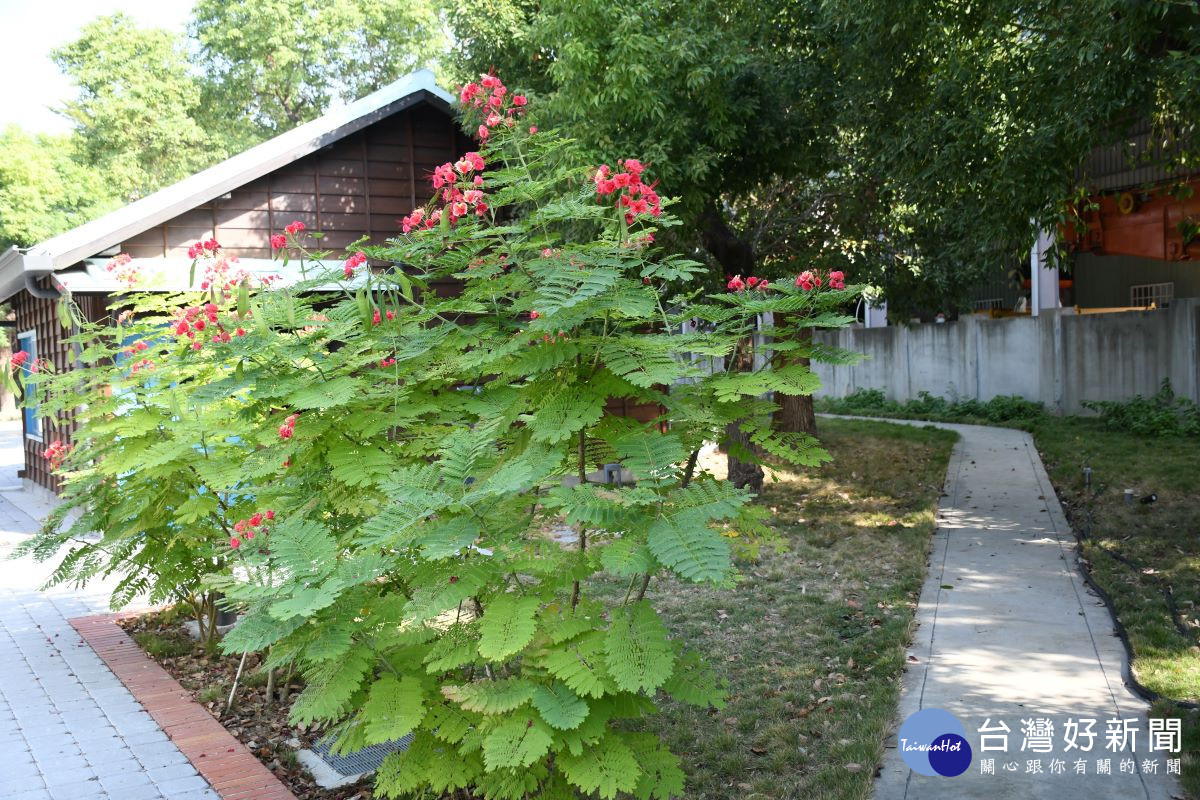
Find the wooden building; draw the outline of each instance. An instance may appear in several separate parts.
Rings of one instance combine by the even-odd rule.
[[[23,251],[16,248],[0,253],[0,299],[14,307],[13,347],[52,361],[58,371],[70,369],[75,359],[57,319],[55,304],[61,292],[67,289],[90,320],[101,320],[108,312],[110,294],[120,287],[103,265],[115,254],[128,253],[143,275],[156,275],[147,288],[171,291],[187,288],[192,263],[186,252],[195,241],[214,238],[251,273],[278,274],[268,238],[296,219],[325,234],[320,246],[336,250],[364,237],[378,244],[399,232],[398,219],[431,198],[429,176],[435,167],[472,148],[472,141],[461,133],[453,114],[453,97],[437,86],[431,71],[422,70],[138,201]],[[23,415],[25,466],[21,474],[26,486],[57,492],[59,485],[43,453],[52,441],[70,442],[71,420],[40,419],[28,409]]]

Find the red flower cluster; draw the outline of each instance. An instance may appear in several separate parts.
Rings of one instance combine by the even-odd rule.
[[[293,413],[286,418],[283,424],[279,427],[278,431],[280,438],[286,440],[293,437],[295,425],[299,417],[299,413]]]
[[[486,195],[480,188],[484,183],[482,175],[477,174],[485,168],[485,161],[478,152],[469,152],[453,163],[447,162],[435,168],[431,180],[433,188],[441,191],[440,198],[451,224],[473,212],[478,216],[484,216],[489,207],[486,201]],[[444,209],[435,209],[426,214],[425,209],[419,208],[400,220],[402,231],[407,234],[414,230],[434,228],[440,221]]]
[[[270,237],[270,243],[272,248],[277,250],[282,249],[287,246],[287,236],[284,234],[275,234]]]
[[[485,114],[484,122],[478,126],[477,137],[482,141],[486,141],[490,134],[490,130],[503,123],[509,127],[514,125],[514,117],[523,112],[529,101],[523,94],[508,95],[508,90],[499,78],[490,74],[482,74],[479,83],[471,82],[461,88],[459,95],[460,102],[465,106],[469,104]]]
[[[55,440],[45,448],[44,455],[50,463],[52,470],[57,470],[70,452],[73,447],[58,440]]]
[[[13,368],[18,368],[25,364],[29,358],[29,354],[25,350],[20,350],[12,354],[10,363]]]
[[[731,291],[739,293],[749,289],[766,290],[769,286],[769,281],[766,279],[761,279],[755,276],[751,276],[744,280],[740,275],[736,275],[727,282],[727,289]]]
[[[801,288],[805,291],[810,291],[821,287],[823,282],[821,275],[816,270],[806,270],[796,277],[795,285]],[[826,277],[827,285],[832,289],[845,289],[844,274],[842,271],[830,271]]]
[[[540,312],[534,310],[530,312],[530,316],[531,320],[536,320],[541,316]]]
[[[197,338],[197,334],[201,334],[212,325],[211,341],[218,344],[231,342],[232,336],[219,321],[218,314],[220,308],[215,304],[210,302],[202,306],[194,306],[178,310],[175,315],[176,320],[174,330],[177,336],[186,337],[191,340],[193,349],[200,350],[203,345],[203,341]],[[238,328],[238,336],[244,335],[244,329]]]
[[[220,247],[219,243],[214,239],[207,239],[209,240],[199,241],[190,246],[188,252],[188,258],[195,259],[203,255],[215,253]]]
[[[367,257],[363,251],[357,251],[347,259],[344,264],[344,274],[347,279],[353,274],[354,269],[367,262]]]
[[[296,235],[304,231],[306,227],[302,221],[297,220],[285,226],[284,230],[286,234]]]
[[[380,368],[384,368],[392,366],[396,364],[396,359],[394,356],[381,359],[378,363]]]
[[[255,536],[257,527],[262,529],[256,532],[266,535],[269,531],[269,527],[263,527],[263,521],[272,521],[276,517],[272,509],[265,512],[258,512],[246,519],[238,520],[233,527],[235,532],[247,540],[252,540]],[[241,540],[236,536],[230,538],[230,546],[235,549],[241,546]]]
[[[133,287],[141,278],[140,268],[132,264],[132,257],[127,253],[121,253],[109,260],[106,265],[106,270],[114,275],[117,280],[123,283],[128,287]]]
[[[131,367],[131,373],[135,374],[141,371],[153,370],[156,366],[154,362],[148,359],[142,359],[133,363]]]
[[[596,188],[597,199],[601,201],[605,195],[617,194],[617,208],[625,208],[625,217],[627,224],[632,224],[637,217],[648,214],[654,217],[661,216],[660,199],[654,189],[655,184],[644,183],[641,176],[645,168],[637,159],[627,159],[618,162],[618,166],[623,168],[622,172],[612,173],[608,165],[601,165],[593,178]]]
[[[416,229],[423,227],[426,229],[430,229],[436,226],[440,221],[440,217],[441,213],[439,209],[435,209],[426,216],[424,208],[418,208],[411,213],[400,220],[402,227],[402,231],[407,234]]]

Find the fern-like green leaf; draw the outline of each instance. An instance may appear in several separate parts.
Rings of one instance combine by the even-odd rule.
[[[616,609],[613,613],[612,623],[605,638],[608,668],[613,680],[620,689],[631,692],[645,691],[652,692],[669,679],[673,672],[675,657],[666,627],[650,604],[644,600]]]
[[[483,681],[460,685],[447,685],[442,687],[443,695],[467,710],[489,715],[501,714],[515,710],[531,700],[534,688],[532,683],[523,679],[505,679],[494,681]]]
[[[416,679],[406,676],[398,678],[386,673],[372,684],[367,700],[362,709],[362,715],[365,721],[365,744],[370,745],[377,744],[400,738],[415,730],[420,724],[426,714],[422,687]]]
[[[601,631],[594,631],[551,648],[543,657],[542,663],[547,670],[578,694],[585,696],[600,697],[611,691],[614,687],[605,662],[604,635]]]
[[[650,528],[647,545],[657,560],[685,579],[697,582],[709,581],[720,582],[726,578],[732,567],[729,544],[721,534],[708,526],[705,520],[681,514],[670,517],[661,518]]]
[[[295,575],[326,574],[336,566],[337,545],[325,526],[315,521],[296,516],[289,516],[284,522],[273,529],[271,535],[271,550],[278,562]]]
[[[532,703],[546,723],[554,728],[562,730],[571,730],[577,728],[589,714],[589,707],[586,701],[578,696],[564,684],[557,682],[548,686],[542,685],[535,689],[532,699]]]
[[[553,735],[547,724],[530,711],[521,711],[499,723],[484,736],[482,746],[486,771],[491,771],[501,768],[525,768],[546,754],[553,743]]]
[[[641,779],[642,770],[630,749],[615,732],[610,732],[596,746],[581,754],[563,753],[558,756],[557,763],[569,782],[587,794],[596,793],[605,800],[613,800],[620,792],[633,792]]]
[[[509,593],[496,598],[489,603],[480,623],[479,655],[490,661],[501,662],[521,651],[532,639],[536,630],[535,616],[539,605],[537,597],[520,597]]]
[[[685,789],[685,774],[681,768],[677,757],[664,747],[658,737],[652,734],[640,733],[630,733],[625,736],[641,768],[642,774],[633,793],[638,800],[670,800],[677,797],[683,797]]]

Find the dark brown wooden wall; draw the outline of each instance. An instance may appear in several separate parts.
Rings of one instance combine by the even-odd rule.
[[[431,197],[430,175],[436,166],[454,159],[474,146],[448,113],[425,102],[386,118],[341,141],[231,192],[229,196],[185,213],[122,243],[121,250],[137,258],[169,256],[185,257],[189,246],[200,239],[216,238],[227,251],[244,258],[271,258],[269,237],[294,220],[303,221],[308,230],[324,232],[320,248],[340,249],[367,235],[376,245],[399,232],[398,220]]]
[[[74,362],[73,348],[65,341],[71,331],[63,329],[59,322],[54,300],[35,298],[27,292],[21,292],[13,298],[16,327],[12,334],[15,346],[16,335],[32,329],[36,331],[38,358],[51,360],[56,371],[68,370]],[[60,481],[51,471],[43,452],[55,439],[69,444],[77,426],[69,415],[61,414],[55,419],[40,418],[38,426],[42,441],[29,438],[23,423],[23,444],[25,456],[25,476],[39,485],[56,492],[60,489]],[[98,321],[107,314],[107,296],[95,295],[73,298],[88,319]],[[42,280],[43,289],[49,287],[48,281]]]
[[[433,190],[428,180],[434,168],[474,148],[472,141],[462,134],[450,113],[428,103],[420,103],[380,121],[332,145],[235,190],[226,197],[184,213],[121,244],[120,249],[137,258],[186,257],[189,246],[200,239],[216,238],[227,252],[243,258],[271,258],[269,237],[296,219],[304,222],[308,230],[326,233],[318,246],[337,250],[367,235],[376,245],[399,232],[399,218],[430,199]],[[74,358],[58,320],[54,301],[38,299],[23,291],[13,299],[17,331],[37,330],[39,357],[52,359],[57,370],[68,369]],[[41,420],[42,442],[24,438],[26,477],[56,493],[61,487],[42,452],[55,439],[70,443],[75,426],[65,415],[57,420]],[[107,295],[75,296],[89,319],[98,320],[107,314]]]

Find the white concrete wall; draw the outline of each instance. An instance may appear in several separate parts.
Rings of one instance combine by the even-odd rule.
[[[1078,316],[1070,309],[1043,309],[1040,315],[992,319],[972,316],[950,323],[868,329],[859,327],[818,333],[817,340],[865,355],[863,362],[853,366],[815,365],[824,386],[817,396],[841,397],[863,388],[882,390],[890,399],[909,400],[922,391],[946,398],[987,400],[999,395],[1017,395],[1044,403],[1049,411],[1079,413],[1085,400],[1117,400],[1156,393],[1163,378],[1170,377],[1176,393],[1200,402],[1200,299],[1177,300],[1169,309]]]

